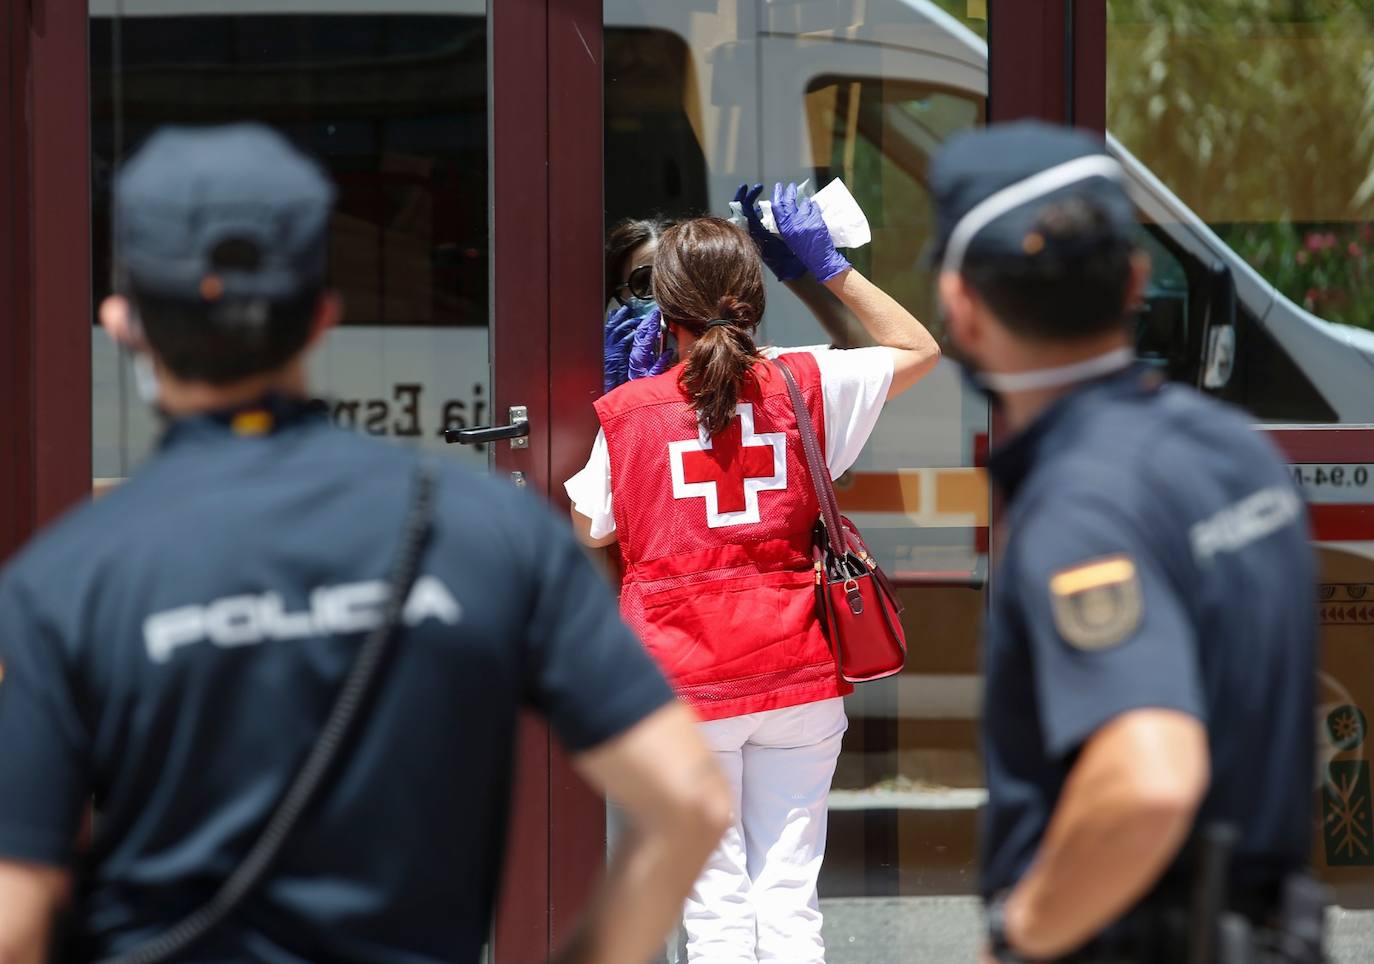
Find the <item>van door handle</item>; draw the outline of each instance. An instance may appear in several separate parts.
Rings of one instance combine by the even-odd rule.
[[[528,449],[528,437],[530,430],[527,406],[512,406],[509,410],[510,425],[484,426],[469,428],[446,428],[444,435],[446,442],[466,445],[486,443],[509,439],[513,449]]]

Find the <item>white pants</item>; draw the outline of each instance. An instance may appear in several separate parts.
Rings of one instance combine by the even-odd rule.
[[[701,732],[733,787],[734,823],[712,855],[686,903],[683,918],[689,961],[713,964],[761,964],[765,962],[823,964],[822,916],[818,907],[817,880],[823,860],[827,828],[827,799],[847,722],[842,699],[838,698],[789,708],[701,723]]]

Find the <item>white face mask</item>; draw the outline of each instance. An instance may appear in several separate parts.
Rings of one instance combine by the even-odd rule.
[[[160,388],[152,360],[146,349],[140,349],[127,345],[121,345],[129,358],[135,382],[136,393],[142,402],[152,408],[157,409],[160,397]],[[129,328],[139,341],[143,341],[141,322],[135,313],[136,310],[130,302]]]
[[[973,376],[989,390],[1000,394],[1061,388],[1087,381],[1125,369],[1135,362],[1135,353],[1133,347],[1121,347],[1091,358],[1062,366],[1011,373],[979,371]]]
[[[135,381],[135,385],[138,396],[146,405],[156,408],[159,402],[160,388],[151,359],[144,351],[130,351],[130,358]]]

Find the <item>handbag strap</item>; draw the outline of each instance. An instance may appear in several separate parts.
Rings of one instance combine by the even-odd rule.
[[[779,357],[773,361],[786,383],[802,443],[809,475],[819,504],[831,551],[836,557],[843,558],[847,552],[838,503],[828,469],[825,464],[812,419],[794,375],[790,367]]]
[[[100,964],[156,964],[182,954],[217,926],[262,882],[304,813],[314,802],[364,715],[402,621],[405,605],[419,572],[422,554],[431,529],[436,469],[424,459],[416,469],[411,500],[396,556],[388,578],[389,591],[381,620],[362,643],[316,742],[252,848],[209,901],[164,933],[127,952],[107,959]]]

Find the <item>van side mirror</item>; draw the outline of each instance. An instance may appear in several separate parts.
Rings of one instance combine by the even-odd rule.
[[[1235,351],[1235,328],[1231,324],[1208,329],[1208,342],[1202,377],[1202,387],[1209,390],[1219,390],[1228,384],[1234,369]]]
[[[1234,370],[1236,337],[1237,292],[1232,272],[1224,262],[1215,261],[1209,266],[1207,285],[1207,309],[1201,384],[1204,389],[1219,390],[1228,384]]]

